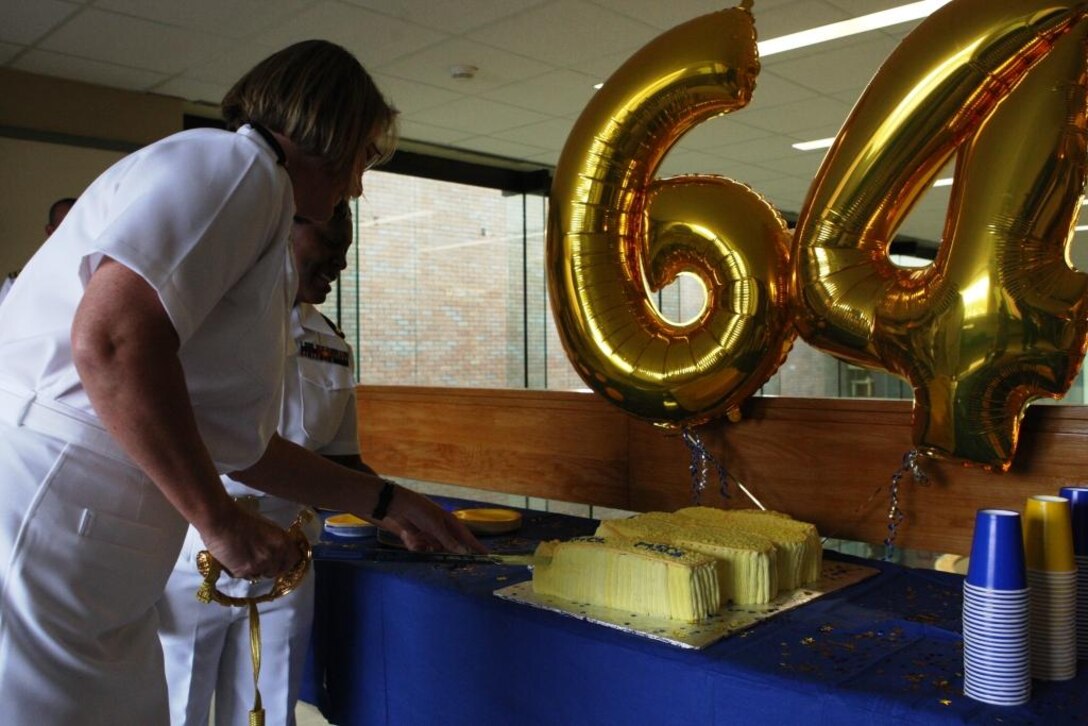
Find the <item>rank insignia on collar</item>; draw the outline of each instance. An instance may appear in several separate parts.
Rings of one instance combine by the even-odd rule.
[[[346,367],[350,365],[350,357],[349,352],[345,350],[341,350],[309,342],[303,342],[300,346],[300,356],[307,358],[322,361]]]

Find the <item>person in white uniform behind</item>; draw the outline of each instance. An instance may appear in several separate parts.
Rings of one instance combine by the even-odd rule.
[[[347,50],[326,41],[307,41],[288,47],[258,64],[229,91],[222,107],[231,131],[200,129],[173,135],[123,158],[84,191],[60,227],[29,261],[0,309],[0,696],[4,723],[39,726],[167,724],[169,712],[156,606],[181,548],[187,522],[198,530],[207,548],[229,572],[240,577],[276,577],[300,561],[300,544],[281,527],[246,510],[224,490],[220,473],[288,499],[364,514],[402,537],[411,549],[484,550],[460,522],[428,499],[371,475],[340,466],[278,436],[290,315],[297,284],[289,274],[287,236],[294,216],[325,222],[342,199],[361,194],[361,175],[393,133],[395,114],[357,60]]]
[[[293,345],[289,352],[279,435],[345,466],[374,474],[359,456],[356,419],[352,351],[340,332],[313,306],[324,302],[335,280],[346,265],[346,253],[352,242],[351,215],[347,202],[340,203],[329,223],[319,224],[295,218],[291,244],[299,284],[292,315]],[[194,560],[204,545],[196,529],[191,526],[159,607],[160,619],[159,636],[163,646],[173,726],[208,726],[213,692],[216,724],[246,724],[253,697],[253,682],[247,609],[200,603],[194,596],[202,581]],[[314,575],[310,575],[290,594],[259,606],[263,651],[260,686],[267,723],[292,725],[313,619]],[[224,476],[225,489],[277,524],[288,527],[303,507],[296,502],[270,496]],[[236,578],[220,584],[219,590],[239,598],[267,593],[269,585]]]
[[[57,229],[75,202],[75,198],[67,197],[56,200],[49,208],[47,218],[47,223],[44,228],[47,239]],[[0,282],[0,303],[5,298],[13,285],[18,275],[18,270],[8,273]]]
[[[57,200],[51,205],[48,212],[47,223],[44,228],[45,233],[47,238],[51,236],[58,228],[76,202],[76,198],[70,197],[66,197]]]

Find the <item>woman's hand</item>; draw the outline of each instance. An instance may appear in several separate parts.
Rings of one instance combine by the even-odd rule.
[[[274,578],[288,571],[296,565],[302,556],[298,542],[283,529],[262,517],[251,514],[235,504],[231,512],[215,525],[199,532],[207,549],[231,576],[243,578]]]
[[[457,553],[486,553],[486,549],[470,532],[461,521],[426,497],[397,485],[386,516],[374,522],[380,527],[394,532],[410,551],[445,551]]]

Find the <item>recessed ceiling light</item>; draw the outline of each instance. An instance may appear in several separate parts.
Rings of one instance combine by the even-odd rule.
[[[833,144],[835,137],[827,137],[829,138],[818,139],[810,141],[795,143],[791,145],[794,148],[801,151],[807,151],[828,148]]]
[[[952,176],[947,178],[943,178],[936,180],[932,186],[935,188],[938,187],[950,186],[953,184],[953,180]]]
[[[759,42],[758,47],[760,56],[764,57],[783,52],[902,23],[926,17],[951,0],[921,0],[916,2],[854,18],[809,29]]]
[[[1088,225],[1080,225],[1074,227],[1074,231],[1077,232],[1088,231]]]
[[[600,82],[595,84],[594,83],[593,87],[596,91],[603,87],[604,83]]]

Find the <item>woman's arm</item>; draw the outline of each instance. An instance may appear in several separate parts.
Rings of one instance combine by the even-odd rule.
[[[92,275],[74,318],[71,337],[73,361],[98,416],[122,449],[151,479],[176,509],[197,528],[209,550],[233,575],[241,577],[274,576],[292,567],[300,556],[297,548],[282,529],[244,512],[226,493],[198,431],[178,353],[179,341],[174,328],[154,289],[142,277],[118,262],[107,258]]]
[[[375,508],[381,490],[387,483],[359,460],[362,470],[344,466],[275,435],[262,458],[253,466],[243,471],[231,473],[231,477],[250,486],[280,497],[325,508],[347,511],[368,518]],[[487,551],[461,522],[427,498],[403,487],[397,487],[386,516],[374,523],[397,534],[409,549],[439,549],[454,552],[482,552]]]
[[[367,474],[378,476],[377,472],[362,460],[358,454],[350,455],[322,455],[328,460],[339,465]]]

